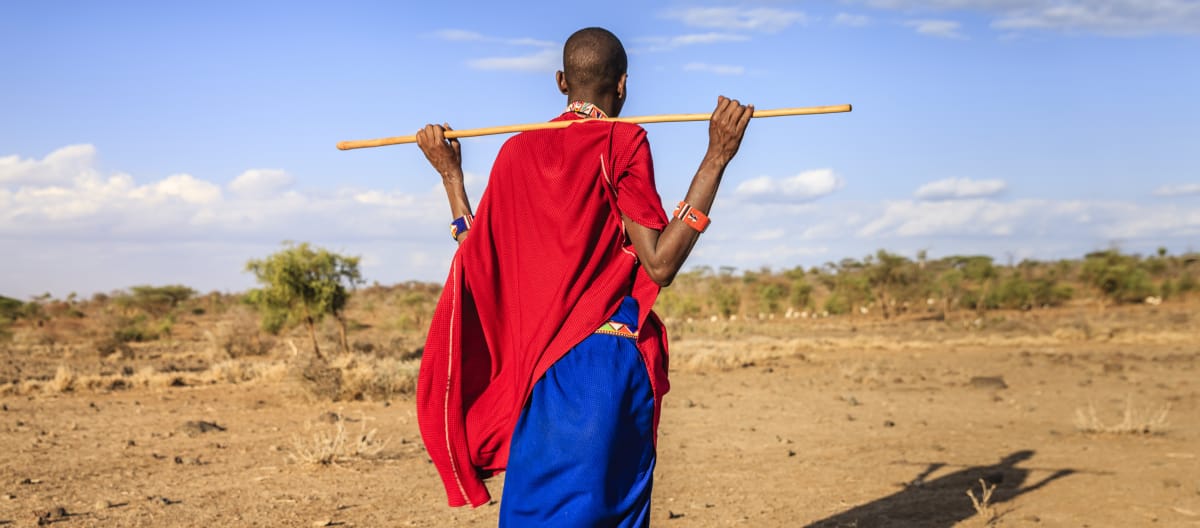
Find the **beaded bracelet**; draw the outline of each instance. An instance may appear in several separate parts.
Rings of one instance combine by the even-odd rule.
[[[674,218],[678,218],[690,227],[698,232],[702,233],[706,230],[710,223],[709,217],[704,213],[694,208],[685,201],[680,201],[673,213]]]
[[[450,223],[450,234],[455,241],[458,241],[460,235],[465,234],[472,226],[474,219],[473,215],[469,214],[457,218]]]

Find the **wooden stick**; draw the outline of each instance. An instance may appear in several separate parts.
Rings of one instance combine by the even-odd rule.
[[[534,130],[564,128],[581,120],[558,121],[447,131],[444,137],[449,138],[475,137],[487,135],[515,133]],[[755,110],[752,117],[757,118],[851,112],[851,104],[840,105],[778,109],[768,110]],[[614,121],[639,124],[669,122],[705,121],[710,119],[711,113],[696,113],[694,114],[669,114],[610,119]],[[374,139],[342,141],[337,144],[337,148],[344,150],[400,144],[413,143],[417,140],[414,135]]]

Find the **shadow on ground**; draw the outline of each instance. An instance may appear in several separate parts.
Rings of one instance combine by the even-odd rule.
[[[1031,469],[1017,467],[1018,463],[1032,458],[1034,451],[1022,450],[1008,455],[993,465],[967,467],[932,480],[925,480],[939,470],[954,465],[938,462],[917,464],[927,466],[914,479],[906,483],[901,491],[809,524],[807,528],[879,527],[896,526],[928,528],[948,528],[979,513],[966,494],[971,489],[977,498],[981,495],[981,480],[996,487],[990,498],[990,504],[995,507],[1024,494],[1035,491],[1055,480],[1076,473],[1074,469],[1058,469],[1044,479],[1026,486]],[[996,511],[1002,516],[1004,507],[997,507]]]

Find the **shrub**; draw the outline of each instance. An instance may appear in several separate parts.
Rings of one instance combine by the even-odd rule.
[[[1148,274],[1139,264],[1137,257],[1124,255],[1115,250],[1088,253],[1082,266],[1082,279],[1112,301],[1123,303],[1140,302],[1149,296],[1153,295],[1155,291]]]

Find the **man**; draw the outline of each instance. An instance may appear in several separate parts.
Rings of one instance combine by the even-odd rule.
[[[485,504],[490,498],[482,479],[506,469],[500,516],[501,526],[643,526],[647,524],[661,398],[668,391],[665,330],[651,309],[660,287],[670,284],[708,222],[707,216],[725,168],[737,152],[754,107],[721,97],[710,121],[708,150],[674,218],[668,219],[656,189],[649,146],[642,127],[605,120],[619,114],[626,98],[627,58],[619,39],[605,29],[587,27],[568,38],[556,84],[570,105],[556,120],[585,120],[565,128],[522,133],[508,140],[499,153],[475,217],[464,190],[459,141],[445,139],[443,126],[429,125],[417,133],[418,145],[442,177],[454,219],[450,232],[460,244],[431,324],[418,382],[418,418],[426,448],[441,476],[452,506]]]

